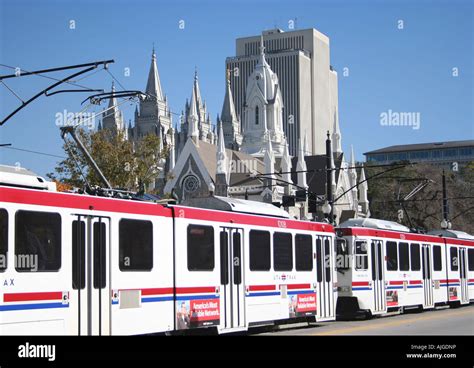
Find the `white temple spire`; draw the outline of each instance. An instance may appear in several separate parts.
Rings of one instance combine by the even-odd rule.
[[[153,45],[152,58],[147,83],[146,89],[146,93],[152,97],[156,98],[158,100],[163,100],[163,96],[160,79],[157,66],[156,60],[156,56],[155,51]]]
[[[298,157],[296,169],[297,173],[297,185],[301,188],[308,188],[306,176],[307,176],[307,168],[305,160],[304,150],[303,145],[300,138],[299,138],[298,143]]]

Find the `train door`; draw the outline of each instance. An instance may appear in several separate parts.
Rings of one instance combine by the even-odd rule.
[[[431,249],[430,245],[424,244],[422,247],[422,275],[423,279],[424,301],[424,308],[434,307],[433,289],[432,270],[432,264]]]
[[[386,311],[386,292],[385,288],[384,265],[384,256],[382,242],[378,240],[372,240],[371,245],[371,273],[373,296],[373,312],[379,313]]]
[[[331,238],[327,236],[316,236],[316,262],[317,284],[317,319],[321,321],[324,320],[331,320],[335,318],[335,299],[333,283],[334,281],[333,269],[334,265],[334,258],[332,253]]]
[[[77,314],[77,335],[110,335],[110,317],[111,307],[109,269],[110,237],[109,239],[110,219],[105,217],[84,215],[78,214],[72,224],[72,234],[73,240],[72,245],[73,263],[72,267],[73,275],[73,290],[70,300],[74,303]]]
[[[467,252],[466,248],[460,247],[459,250],[459,258],[460,266],[459,264],[460,274],[460,278],[461,304],[469,303],[468,283],[467,272],[467,258],[466,254]]]
[[[241,328],[245,327],[245,292],[243,280],[243,238],[243,230],[239,228],[220,227],[220,256],[221,278],[220,294],[221,314],[221,330]]]

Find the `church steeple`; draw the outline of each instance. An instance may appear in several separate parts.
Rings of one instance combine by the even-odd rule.
[[[228,184],[228,162],[226,153],[225,148],[224,136],[223,131],[222,124],[223,123],[219,124],[219,129],[217,146],[216,159],[217,163],[216,172],[215,191],[216,195],[221,196],[227,196]]]
[[[154,46],[153,48],[152,55],[152,59],[149,72],[146,89],[146,93],[154,97],[158,100],[163,101],[163,96],[160,79],[157,66],[156,60],[156,56]]]
[[[198,144],[199,138],[199,134],[198,121],[199,121],[197,105],[197,97],[195,93],[195,89],[193,86],[193,91],[189,108],[188,123],[188,138],[190,138],[194,140],[196,144]],[[195,87],[196,85],[196,78],[195,80]]]
[[[236,113],[233,97],[231,89],[230,78],[230,72],[231,71],[227,70],[226,81],[226,91],[220,119],[223,125],[225,140],[226,147],[231,149],[238,150],[242,143],[242,138],[240,125],[240,121]]]
[[[298,141],[298,157],[296,169],[297,173],[297,185],[301,188],[308,188],[306,176],[307,167],[306,165],[304,151],[304,146],[300,138]],[[306,136],[305,134],[305,138],[306,140]]]

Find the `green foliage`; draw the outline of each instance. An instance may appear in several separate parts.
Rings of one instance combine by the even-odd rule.
[[[442,168],[427,164],[418,164],[391,171],[369,181],[369,194],[371,217],[394,221],[410,226],[407,215],[403,213],[403,218],[399,220],[399,211],[402,207],[397,201],[399,192],[402,199],[415,188],[424,178],[432,180],[429,185],[405,203],[405,207],[411,219],[413,227],[427,229],[425,230],[439,229],[442,218]],[[446,169],[446,177],[447,193],[449,208],[449,213],[448,217],[452,223],[452,228],[474,234],[474,163],[472,162],[456,172]],[[372,167],[366,167],[366,176],[369,177],[382,171],[386,171],[388,167]],[[411,181],[405,179],[421,179]]]
[[[135,191],[148,188],[152,184],[159,174],[158,168],[160,160],[164,160],[167,154],[166,150],[160,151],[160,139],[155,135],[150,134],[142,138],[139,142],[135,143],[125,140],[122,132],[114,133],[108,130],[103,130],[95,132],[90,132],[80,129],[77,134],[113,188],[121,188]],[[47,174],[50,178],[71,186],[82,188],[86,186],[86,181],[92,186],[104,186],[97,174],[88,165],[84,154],[78,148],[74,141],[70,140],[62,146],[68,156],[55,167],[55,173]]]

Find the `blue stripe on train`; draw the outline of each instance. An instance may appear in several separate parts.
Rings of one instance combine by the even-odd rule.
[[[63,308],[68,308],[70,304],[63,304],[62,302],[58,302],[56,303],[47,303],[25,304],[4,305],[0,305],[0,311],[26,310],[44,309]]]

